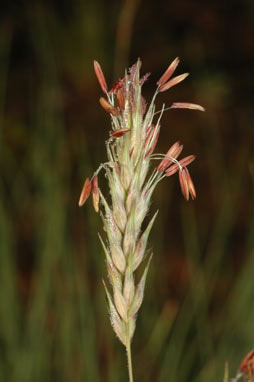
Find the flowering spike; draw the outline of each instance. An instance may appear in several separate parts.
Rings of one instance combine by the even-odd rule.
[[[99,63],[95,60],[94,61],[94,68],[96,76],[103,92],[106,93],[107,93],[108,87],[105,78],[104,74]]]
[[[174,102],[170,107],[171,109],[176,108],[188,109],[202,111],[204,112],[205,110],[205,108],[200,105],[191,103],[183,102]]]
[[[99,210],[99,198],[100,200],[98,185],[98,178],[96,175],[92,180],[92,190],[93,204],[95,211],[98,212]]]
[[[120,114],[119,110],[112,105],[103,97],[102,96],[99,100],[101,105],[106,111],[114,116],[118,116]]]
[[[157,82],[157,85],[161,86],[167,82],[172,75],[176,69],[180,61],[178,57],[169,65],[169,67],[167,69]]]
[[[90,181],[89,178],[86,178],[86,179],[83,186],[79,201],[79,205],[80,207],[84,205],[84,204],[88,198],[91,192],[92,186]]]
[[[163,92],[174,86],[179,83],[183,81],[189,74],[190,73],[185,73],[183,74],[173,78],[161,86],[160,85],[159,92]]]
[[[173,174],[179,172],[179,179],[182,192],[186,199],[195,198],[196,194],[192,180],[186,166],[195,159],[195,155],[190,155],[178,161],[178,157],[184,147],[177,141],[171,146],[166,155],[153,153],[156,146],[160,131],[161,118],[165,109],[164,104],[158,118],[155,122],[155,100],[158,93],[163,92],[187,78],[188,73],[172,78],[180,60],[176,58],[157,82],[158,86],[149,106],[142,95],[142,87],[148,76],[140,76],[141,60],[137,61],[130,69],[125,71],[124,77],[120,78],[109,92],[103,72],[98,62],[94,60],[94,67],[96,75],[102,90],[107,96],[100,98],[100,103],[104,110],[111,115],[111,125],[110,137],[106,142],[107,160],[100,165],[91,181],[87,178],[84,184],[80,199],[79,205],[83,205],[92,191],[94,209],[98,212],[100,202],[100,213],[107,238],[105,242],[100,238],[106,259],[106,263],[111,291],[104,284],[108,301],[111,321],[113,328],[120,340],[126,347],[128,353],[135,328],[136,315],[142,303],[146,278],[151,256],[138,283],[135,279],[135,274],[146,255],[147,244],[150,232],[157,213],[153,216],[148,225],[144,228],[144,220],[149,211],[152,194],[160,180]],[[105,173],[109,188],[106,199],[98,186],[97,176],[101,170]],[[195,110],[204,110],[201,106],[189,103],[179,103],[172,103],[171,108],[187,108]],[[152,172],[150,168],[152,160],[160,159],[160,164]]]

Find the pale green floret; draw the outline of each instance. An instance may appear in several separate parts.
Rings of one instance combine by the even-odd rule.
[[[123,295],[126,300],[128,308],[131,304],[135,293],[135,284],[134,279],[133,270],[130,264],[129,264],[126,270],[125,275],[123,290]]]
[[[127,312],[128,308],[127,303],[124,297],[123,296],[122,291],[118,288],[115,287],[115,284],[113,287],[113,292],[114,300],[116,308],[122,319],[126,322],[128,321]]]
[[[121,247],[116,242],[115,244],[114,242],[110,244],[110,251],[113,262],[117,269],[123,274],[124,274],[126,266],[126,259]]]
[[[124,253],[125,253],[125,256],[127,256],[134,252],[136,244],[136,241],[139,231],[137,231],[136,225],[135,212],[133,213],[131,213],[128,219],[127,226],[126,224],[126,229],[124,235],[122,244]]]
[[[109,305],[110,317],[112,326],[114,330],[121,342],[125,345],[126,345],[126,331],[125,326],[120,317],[115,307],[110,294],[108,290],[104,281],[103,282],[106,293]]]
[[[152,256],[153,255],[151,255],[144,271],[141,279],[136,289],[135,295],[132,303],[128,311],[128,316],[133,317],[135,316],[139,309],[142,303],[144,295],[144,291],[147,274]]]
[[[131,255],[132,261],[133,271],[135,271],[138,267],[142,261],[144,257],[147,243],[150,232],[156,217],[158,213],[158,211],[156,211],[156,212],[150,221],[145,230],[141,236],[136,247],[136,249],[132,256]]]

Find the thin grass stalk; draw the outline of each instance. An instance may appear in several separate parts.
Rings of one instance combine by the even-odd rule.
[[[133,382],[133,374],[132,361],[131,344],[131,340],[129,339],[126,346],[127,355],[128,367],[129,378],[129,382]]]
[[[152,255],[148,258],[141,279],[136,281],[136,271],[147,257],[146,249],[147,241],[157,213],[154,214],[144,229],[143,222],[149,211],[151,197],[155,188],[159,181],[178,172],[181,190],[186,200],[196,198],[196,192],[187,167],[195,158],[192,154],[178,161],[177,158],[183,147],[179,142],[174,143],[166,154],[154,154],[160,131],[161,118],[164,110],[164,106],[155,118],[155,100],[157,95],[182,81],[187,75],[171,78],[176,66],[172,69],[166,71],[157,83],[157,88],[151,102],[148,107],[141,93],[142,87],[150,74],[140,77],[141,60],[138,60],[125,75],[116,82],[112,89],[108,91],[108,86],[102,70],[98,62],[94,61],[94,69],[101,88],[107,98],[100,97],[100,104],[111,117],[112,130],[106,145],[108,160],[98,168],[91,179],[86,179],[80,196],[79,205],[83,205],[92,192],[95,211],[100,213],[103,223],[103,227],[107,235],[107,243],[99,235],[105,255],[111,291],[103,280],[108,301],[111,323],[117,336],[126,348],[130,381],[133,381],[133,376],[131,354],[131,342],[135,331],[136,317],[143,300],[147,274]],[[105,171],[109,186],[111,198],[110,202],[105,198],[98,184],[98,175],[101,170]],[[178,108],[204,110],[201,106],[188,103],[179,103]],[[152,160],[160,160],[159,165],[151,172],[150,167]]]

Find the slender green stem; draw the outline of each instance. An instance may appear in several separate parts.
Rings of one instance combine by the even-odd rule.
[[[133,378],[132,362],[131,351],[131,344],[129,338],[128,341],[126,345],[127,355],[128,364],[129,378],[129,382],[133,382],[134,381]]]

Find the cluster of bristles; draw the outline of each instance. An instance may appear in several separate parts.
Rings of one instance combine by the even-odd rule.
[[[134,333],[136,315],[142,303],[146,277],[151,257],[148,261],[140,281],[136,283],[134,273],[145,257],[148,237],[157,213],[153,217],[142,233],[141,226],[150,206],[150,200],[155,187],[162,178],[170,176],[178,172],[181,189],[185,199],[195,199],[196,195],[195,189],[187,167],[195,158],[194,154],[177,161],[178,157],[182,151],[183,147],[179,142],[174,143],[166,154],[154,154],[160,130],[160,121],[165,107],[159,112],[155,112],[155,99],[158,93],[165,91],[187,78],[188,73],[171,78],[179,62],[177,57],[157,82],[157,87],[149,108],[141,94],[141,88],[149,75],[140,78],[140,60],[127,71],[124,77],[119,79],[110,91],[99,63],[94,61],[94,67],[96,75],[102,90],[107,98],[100,97],[100,104],[111,116],[112,128],[109,138],[106,142],[107,155],[108,159],[106,163],[101,164],[91,179],[86,178],[78,205],[82,206],[92,192],[94,208],[98,213],[99,209],[107,236],[107,245],[100,238],[105,252],[109,278],[113,290],[112,297],[104,283],[109,305],[110,315],[113,328],[123,344],[128,346]],[[104,168],[109,185],[111,200],[110,206],[98,186],[98,172]],[[195,104],[178,102],[173,104],[167,109],[184,108],[203,111],[203,107]],[[150,161],[159,159],[160,163],[149,176]],[[158,113],[158,118],[156,122],[152,121]]]

